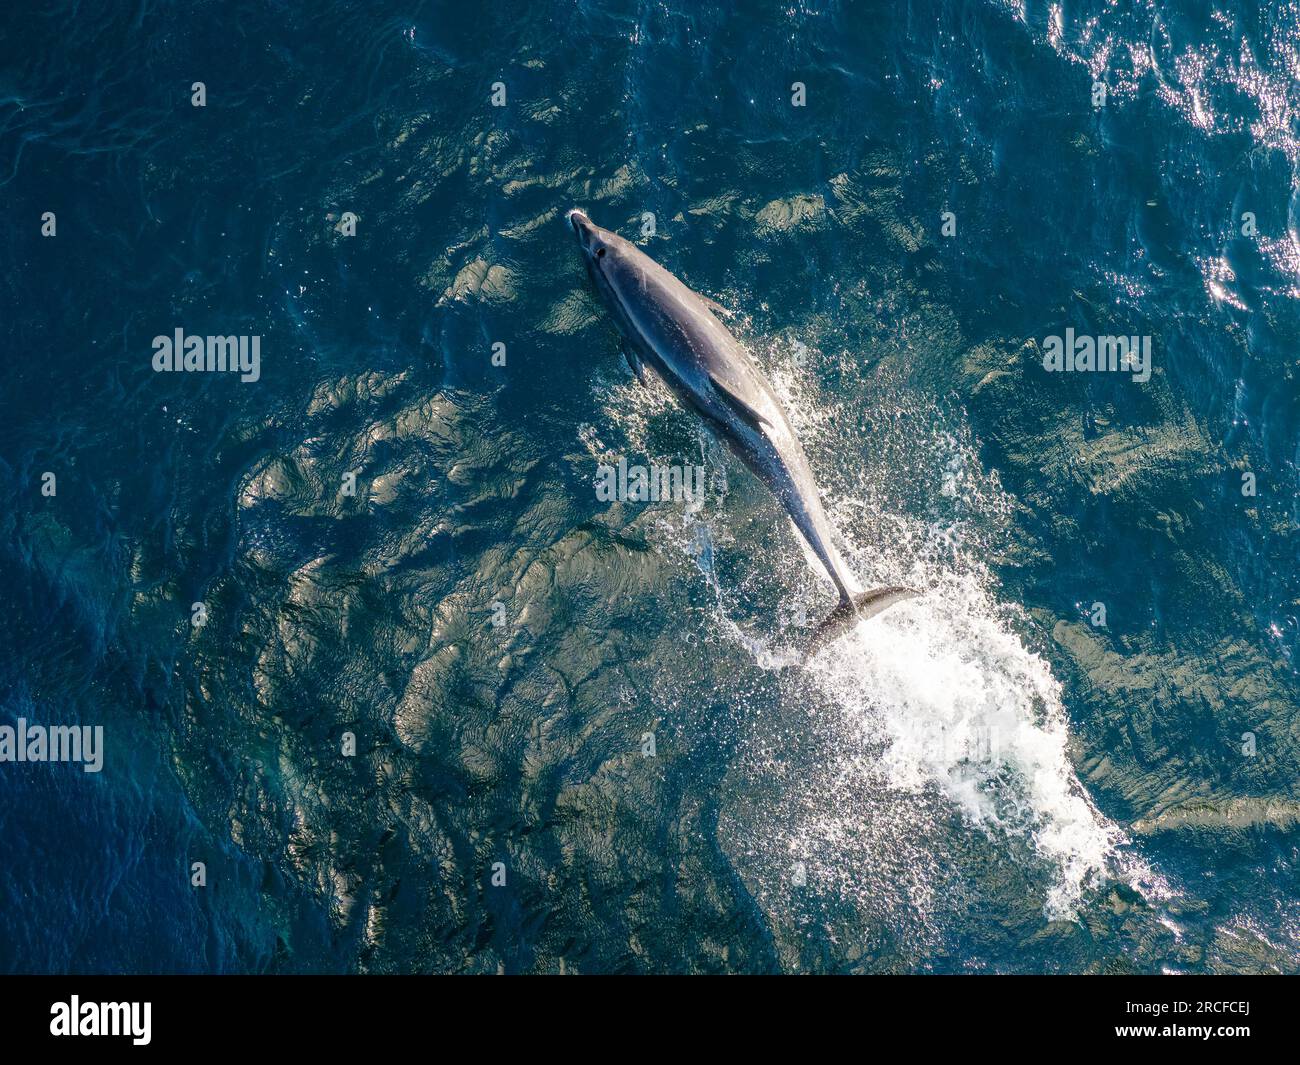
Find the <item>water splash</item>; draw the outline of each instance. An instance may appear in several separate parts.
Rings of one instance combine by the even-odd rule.
[[[845,715],[846,738],[881,750],[879,764],[891,788],[916,796],[934,788],[959,810],[969,824],[991,836],[1025,836],[1056,871],[1044,908],[1048,918],[1071,917],[1086,889],[1102,884],[1109,859],[1123,834],[1099,814],[1078,782],[1066,754],[1067,732],[1059,685],[1045,661],[1025,648],[981,583],[969,575],[929,573],[928,594],[863,624],[808,663],[808,673]]]
[[[943,842],[953,816],[997,847],[1039,861],[1045,868],[1044,914],[1050,919],[1070,919],[1087,893],[1118,873],[1123,832],[1094,808],[1067,756],[1068,730],[1061,689],[1047,662],[1028,648],[1018,633],[1028,621],[1018,608],[1001,602],[989,564],[1012,534],[1015,503],[982,465],[962,414],[918,397],[905,380],[876,380],[872,404],[877,423],[870,462],[845,462],[842,437],[852,414],[817,386],[780,342],[759,342],[757,352],[811,457],[849,560],[866,585],[901,583],[926,590],[922,596],[863,624],[805,663],[804,654],[813,602],[828,603],[818,565],[797,535],[781,559],[728,542],[729,515],[710,505],[697,515],[669,507],[653,534],[662,547],[688,554],[715,594],[715,625],[761,669],[782,673],[783,703],[793,715],[812,702],[832,706],[839,720],[818,722],[825,738],[817,769],[799,768],[800,786],[758,821],[779,859],[768,877],[785,876],[786,857],[813,864],[818,881],[858,901],[893,893],[892,915],[915,909],[919,939],[931,935],[927,909],[937,903]],[[685,418],[661,388],[603,388],[605,413],[631,448],[654,455],[659,421]],[[780,600],[775,621],[752,621],[753,596],[773,580]],[[730,587],[713,568],[716,542],[731,552]],[[908,469],[908,486],[899,486],[898,470]],[[782,521],[776,502],[771,503],[773,523]],[[898,492],[909,494],[902,514]]]

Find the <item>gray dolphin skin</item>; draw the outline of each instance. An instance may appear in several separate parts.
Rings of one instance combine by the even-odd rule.
[[[584,212],[574,209],[566,216],[578,239],[590,277],[624,337],[624,353],[634,373],[644,383],[646,365],[651,367],[684,405],[695,411],[777,497],[824,568],[840,597],[840,603],[813,633],[812,651],[856,621],[871,616],[918,592],[896,585],[864,591],[834,545],[833,531],[802,447],[774,390],[727,328],[715,316],[718,305],[694,292],[632,243],[594,224]]]

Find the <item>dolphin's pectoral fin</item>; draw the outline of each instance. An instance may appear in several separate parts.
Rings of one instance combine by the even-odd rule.
[[[851,599],[844,598],[817,627],[809,643],[806,653],[809,657],[856,622],[872,617],[898,602],[918,596],[918,591],[902,586],[888,586],[869,590],[858,594]]]
[[[624,341],[622,346],[624,355],[629,366],[642,385],[646,384],[646,377],[644,365],[632,346],[630,342]]]
[[[718,397],[735,413],[744,421],[757,431],[762,431],[763,426],[771,426],[771,422],[765,415],[728,388],[725,384],[712,377],[711,382]]]
[[[729,318],[734,317],[735,312],[730,309],[725,307],[716,301],[701,294],[695,293],[708,310],[724,318]]]

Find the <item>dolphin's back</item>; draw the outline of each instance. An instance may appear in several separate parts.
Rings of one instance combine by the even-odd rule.
[[[689,390],[693,407],[713,392],[720,403],[735,410],[738,406],[746,418],[764,423],[773,434],[785,437],[798,446],[784,410],[769,383],[753,363],[745,350],[699,295],[632,244],[609,275],[611,285],[633,327],[633,339],[640,343],[642,353],[670,377],[677,377]]]
[[[630,339],[679,397],[715,424],[729,444],[781,502],[842,596],[851,598],[861,587],[834,547],[832,526],[825,514],[818,489],[802,447],[774,390],[745,350],[697,293],[629,242],[623,242],[618,258],[606,275]]]

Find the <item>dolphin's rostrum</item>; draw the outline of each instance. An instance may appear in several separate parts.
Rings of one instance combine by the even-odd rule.
[[[633,371],[643,382],[646,364],[653,368],[682,402],[698,413],[777,497],[828,574],[841,599],[838,605],[817,629],[812,640],[814,648],[858,618],[869,617],[917,593],[905,587],[891,586],[864,591],[835,548],[830,524],[805,455],[774,390],[714,312],[718,305],[696,293],[630,242],[594,224],[582,210],[572,210],[567,217],[578,239],[590,277],[624,336],[624,352]]]

